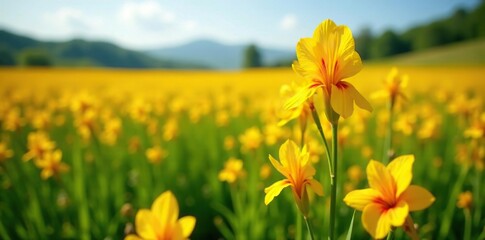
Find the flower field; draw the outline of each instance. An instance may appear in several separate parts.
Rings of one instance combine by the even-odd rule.
[[[197,239],[304,239],[308,234],[302,213],[317,239],[326,239],[329,234],[331,187],[326,148],[312,117],[292,116],[284,107],[289,94],[302,79],[290,69],[262,69],[236,72],[85,69],[4,69],[0,72],[0,239],[121,239],[130,234],[141,234],[152,218],[161,222],[179,219],[171,234],[180,230],[180,236]],[[391,65],[364,65],[361,72],[347,79],[373,107],[371,112],[356,107],[351,117],[338,119],[338,143],[335,236],[344,240],[350,228],[354,239],[372,238],[362,224],[367,221],[352,199],[352,191],[372,187],[372,176],[384,176],[373,172],[370,167],[386,169],[379,161],[413,155],[415,160],[406,163],[412,170],[411,188],[416,185],[432,194],[434,200],[429,207],[415,212],[409,210],[418,236],[423,239],[485,239],[485,114],[484,110],[485,82],[485,68],[478,66],[421,67],[403,66],[393,71]],[[306,199],[286,188],[276,195],[269,186],[292,175],[294,168],[286,166],[293,155],[308,159],[302,167],[310,190]],[[325,101],[318,92],[314,101],[324,134],[329,142],[333,132],[324,110]],[[395,239],[407,239],[404,229],[392,227]],[[407,79],[398,86],[385,85],[392,76]],[[170,205],[170,215],[155,216],[165,203]],[[397,94],[390,112],[388,95],[393,93]],[[421,190],[408,198],[425,198]],[[396,178],[398,192],[401,185]],[[274,199],[264,200],[271,194]]]

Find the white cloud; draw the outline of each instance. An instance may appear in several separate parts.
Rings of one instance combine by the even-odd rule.
[[[101,25],[101,21],[99,19],[86,15],[81,11],[74,8],[64,7],[57,10],[57,11],[52,14],[48,14],[44,15],[45,19],[46,19],[53,25],[63,29],[64,31],[71,32],[83,32],[96,29]]]
[[[119,16],[122,22],[130,25],[136,27],[142,27],[150,29],[158,29],[163,28],[174,23],[176,19],[175,14],[167,9],[165,9],[157,2],[153,0],[148,0],[144,1],[140,1],[134,2],[135,1],[126,2],[122,5],[119,12]]]
[[[297,20],[296,16],[292,14],[288,14],[283,17],[280,23],[280,28],[284,30],[291,30],[295,28],[297,24]]]
[[[185,30],[192,30],[196,29],[196,28],[198,25],[199,24],[195,21],[191,20],[187,20],[182,23],[182,27],[183,26]]]

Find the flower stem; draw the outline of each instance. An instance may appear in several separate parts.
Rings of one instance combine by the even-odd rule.
[[[305,219],[306,224],[309,234],[311,240],[314,240],[314,236],[313,229],[310,223],[308,218],[304,216],[304,221]]]
[[[302,225],[301,216],[300,216],[298,208],[296,210],[296,227],[295,236],[295,240],[302,240]]]
[[[319,117],[317,112],[316,109],[312,109],[312,115],[315,123],[320,134],[325,147],[326,151],[327,160],[329,168],[329,172],[332,177],[333,173],[332,175],[333,168],[330,154],[330,150],[324,134]],[[331,178],[331,181],[333,181],[333,178]]]
[[[393,238],[393,230],[389,231],[389,232],[387,236],[386,240],[392,240]]]
[[[467,208],[464,209],[465,221],[464,238],[462,239],[466,240],[470,240],[471,238],[471,232],[472,220],[470,210]]]
[[[337,184],[337,174],[338,144],[338,122],[333,124],[332,125],[332,150],[333,170],[333,174],[331,174],[331,189],[330,212],[330,220],[329,239],[332,240],[337,239],[335,238],[336,226],[336,206]]]
[[[386,164],[390,161],[393,154],[392,147],[392,134],[393,114],[393,103],[391,102],[389,102],[388,106],[388,110],[389,116],[386,136],[384,146],[384,152],[382,160],[384,164]]]

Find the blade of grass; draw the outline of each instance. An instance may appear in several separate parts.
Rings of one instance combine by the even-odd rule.
[[[355,212],[356,212],[354,209],[351,220],[349,227],[348,234],[347,232],[346,240],[351,240],[352,236],[354,222]]]
[[[82,152],[79,143],[78,139],[73,143],[72,158],[73,164],[74,186],[75,191],[74,191],[78,206],[78,211],[79,229],[80,233],[79,237],[84,240],[85,239],[90,239],[90,227],[89,212],[87,200],[85,192],[86,191],[84,183],[85,183],[84,174],[82,155]]]

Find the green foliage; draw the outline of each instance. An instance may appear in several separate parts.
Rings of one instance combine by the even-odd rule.
[[[33,49],[29,49],[23,50],[21,54],[20,55],[20,61],[21,65],[26,66],[36,66],[43,67],[52,66],[53,64],[52,59],[48,52],[42,49],[38,49],[37,48]]]
[[[0,49],[0,66],[12,66],[16,65],[16,61],[13,54],[9,51],[5,49]]]
[[[244,56],[243,67],[246,68],[254,68],[261,67],[262,65],[261,55],[260,55],[259,51],[256,46],[257,45],[251,44],[244,50]]]
[[[291,67],[293,62],[296,59],[284,59],[280,60],[270,65],[270,67],[278,68],[282,67],[286,68]]]
[[[475,9],[467,11],[461,8],[457,9],[453,14],[448,17],[434,21],[428,24],[421,25],[411,28],[403,33],[399,34],[391,30],[388,30],[378,36],[373,36],[368,28],[364,28],[355,39],[357,50],[363,59],[379,59],[407,52],[415,51],[419,51],[461,41],[465,41],[483,37],[485,37],[485,1],[482,1]]]
[[[360,55],[363,60],[371,58],[371,50],[374,39],[374,38],[370,29],[371,28],[366,27],[359,33],[355,40],[356,48],[356,50]]]
[[[389,64],[406,65],[444,65],[442,64],[455,65],[484,64],[485,62],[485,39],[481,38],[482,39],[473,40],[464,42],[454,43],[447,45],[417,52],[413,52],[402,54],[385,59],[385,62]]]
[[[407,51],[408,47],[406,43],[394,32],[390,30],[388,30],[374,41],[371,50],[371,56],[374,58],[381,58],[386,57]]]

